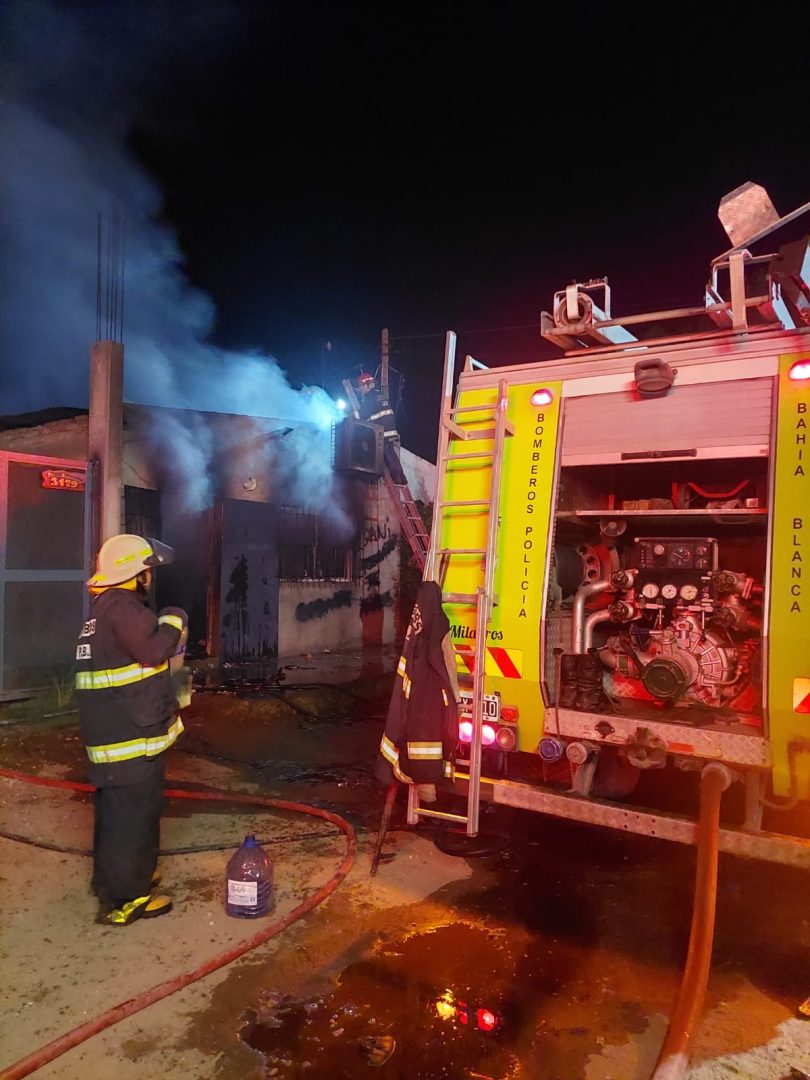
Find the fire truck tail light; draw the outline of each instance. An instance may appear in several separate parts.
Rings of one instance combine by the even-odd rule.
[[[519,716],[519,711],[517,707],[506,705],[507,706],[502,706],[500,715],[503,721],[513,723],[517,721]]]
[[[514,732],[509,728],[497,728],[490,724],[483,724],[481,739],[483,747],[490,747],[496,744],[499,748],[507,750],[514,748],[516,741]],[[459,724],[459,738],[460,742],[468,744],[472,742],[473,734],[473,721],[463,720]]]
[[[508,751],[514,749],[516,742],[515,732],[510,727],[503,727],[498,730],[496,737],[496,741],[500,749]]]
[[[789,379],[796,381],[802,381],[810,379],[810,360],[796,362],[789,370],[788,375]]]
[[[494,1030],[497,1025],[497,1019],[493,1013],[486,1009],[478,1009],[476,1014],[477,1022],[477,1026],[481,1031],[490,1032]]]
[[[535,390],[532,394],[530,400],[531,404],[535,406],[546,406],[552,403],[554,396],[551,390],[547,388],[541,388]]]

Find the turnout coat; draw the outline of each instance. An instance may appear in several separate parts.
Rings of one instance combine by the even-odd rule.
[[[169,607],[156,616],[137,591],[124,586],[106,588],[92,597],[89,619],[81,630],[76,655],[76,684],[81,734],[90,762],[90,781],[98,787],[137,783],[152,775],[151,762],[174,742],[183,729],[177,708],[168,661],[174,655],[188,619],[183,610]]]
[[[434,783],[444,775],[444,762],[452,757],[458,740],[458,686],[449,635],[449,622],[442,608],[440,587],[434,582],[421,582],[408,628],[388,712],[375,773],[380,782],[389,784],[395,779],[403,782]]]

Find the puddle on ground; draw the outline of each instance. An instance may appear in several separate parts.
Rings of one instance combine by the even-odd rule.
[[[577,982],[575,957],[552,949],[549,939],[528,940],[521,934],[512,942],[506,930],[456,923],[380,946],[374,956],[345,968],[333,992],[307,1000],[293,999],[274,989],[265,991],[256,1009],[246,1012],[240,1038],[264,1056],[263,1077],[278,1080],[341,1080],[374,1074],[377,1066],[388,1080],[535,1080],[565,1076],[566,1080],[582,1075],[588,1057],[604,1043],[587,1017],[589,1005],[571,1011],[569,997],[585,1003],[589,994]],[[639,1014],[629,1015],[628,1003],[612,1002],[610,1024],[622,1032],[645,1030],[646,1020]],[[565,985],[566,1026],[556,1027],[557,996]],[[386,1047],[386,1037],[396,1042],[390,1059],[378,1065]]]
[[[311,785],[333,784],[339,787],[344,787],[363,784],[367,789],[370,782],[370,768],[366,766],[357,766],[340,764],[309,767],[287,762],[276,762],[268,764],[265,768],[266,775],[271,775],[274,781],[292,784],[297,783]]]
[[[581,1080],[605,1048],[636,1044],[627,1052],[656,1057],[659,1035],[649,1031],[651,1017],[669,1014],[677,990],[688,936],[694,852],[672,846],[662,849],[656,841],[558,826],[546,831],[530,821],[513,847],[485,861],[489,872],[475,886],[444,896],[454,922],[380,938],[372,954],[344,968],[330,993],[305,1001],[291,998],[285,985],[270,985],[254,1009],[244,1016],[240,1038],[263,1055],[263,1080],[351,1080],[376,1073],[370,1040],[394,1039],[394,1053],[378,1070],[388,1080]],[[798,960],[807,935],[805,882],[789,868],[771,867],[765,876],[757,864],[726,864],[719,894],[715,960],[705,1011],[727,1010],[729,1025],[715,1023],[712,1036],[702,1036],[702,1053],[709,1057],[765,1043],[806,992],[806,966]],[[788,932],[761,920],[769,889],[777,887]],[[750,998],[748,984],[768,994],[770,1005],[746,1013],[743,1044],[739,1018]]]

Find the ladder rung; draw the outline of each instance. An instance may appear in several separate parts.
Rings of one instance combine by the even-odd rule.
[[[486,549],[475,548],[450,549],[452,548],[438,548],[438,554],[445,555],[461,554],[470,555],[486,555],[487,553]]]
[[[474,412],[478,413],[485,412],[493,412],[497,407],[497,401],[496,403],[466,406],[460,406],[454,407],[449,410],[451,415],[457,415],[461,413],[469,413]]]
[[[473,429],[465,430],[463,435],[456,437],[463,441],[484,440],[484,439],[493,440],[495,432],[493,427],[483,429]]]
[[[454,437],[461,441],[483,440],[484,439],[492,440],[495,436],[495,428],[471,429],[466,429],[452,421],[445,421],[445,425]],[[513,424],[508,420],[504,422],[504,435],[509,436],[514,435],[515,429]]]
[[[478,451],[474,452],[454,453],[448,455],[447,460],[448,464],[460,459],[481,458],[493,458],[493,454],[492,451]]]
[[[467,824],[468,820],[466,816],[449,813],[417,807],[415,812],[421,816],[430,817]]]
[[[477,605],[478,598],[478,594],[474,593],[457,593],[449,592],[443,594],[442,602],[446,604],[469,604],[473,606]],[[498,606],[498,600],[496,595],[492,600],[493,606]]]
[[[488,506],[492,503],[490,498],[485,500],[473,500],[451,501],[444,501],[439,504],[442,508],[451,507],[478,506]]]

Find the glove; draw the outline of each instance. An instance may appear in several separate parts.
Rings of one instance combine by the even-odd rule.
[[[186,629],[188,625],[188,615],[182,608],[176,607],[168,607],[161,609],[158,615],[159,621],[169,621],[164,617],[168,616],[172,616],[181,620],[183,629]]]
[[[178,619],[181,624],[180,631],[180,635],[174,655],[181,655],[185,650],[188,638],[188,615],[184,610],[178,607],[168,607],[161,610],[158,617],[159,623],[168,623],[176,628]]]

